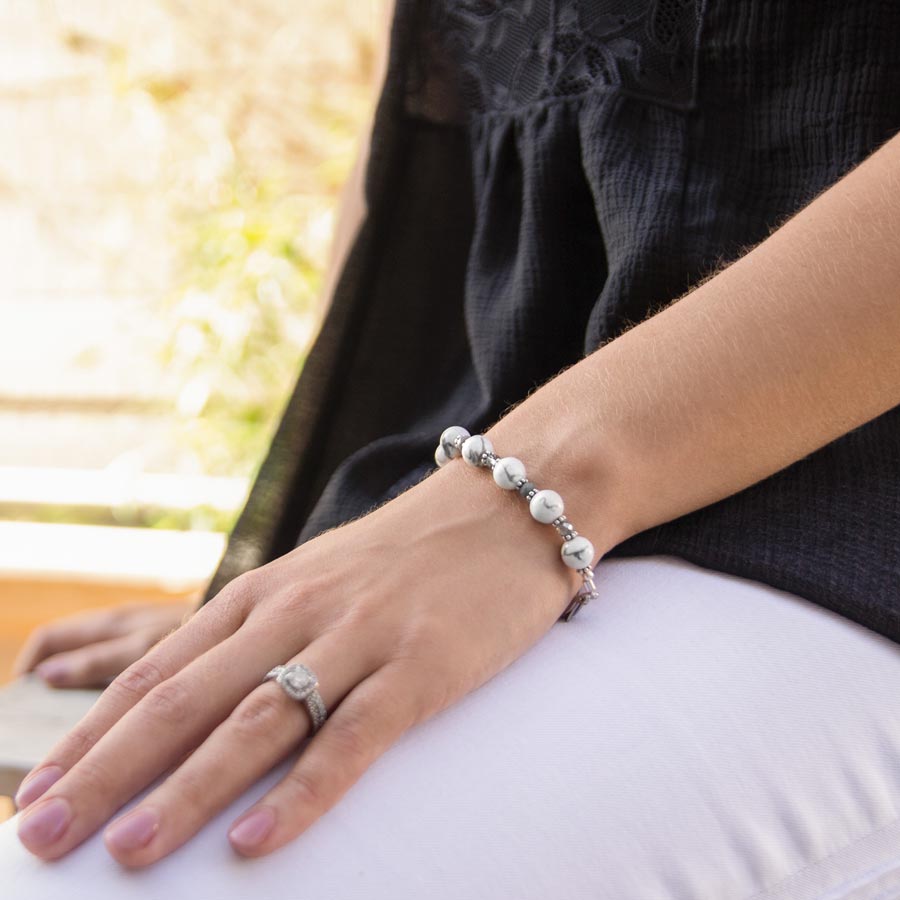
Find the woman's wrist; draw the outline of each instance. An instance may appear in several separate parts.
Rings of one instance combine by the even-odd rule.
[[[584,426],[584,419],[570,415],[558,415],[548,419],[546,408],[565,384],[558,379],[567,379],[564,371],[554,381],[541,402],[527,406],[523,403],[516,406],[483,433],[492,441],[498,456],[516,456],[525,464],[529,477],[541,487],[554,490],[564,499],[566,515],[580,533],[590,540],[595,550],[594,564],[631,533],[624,487],[626,483],[623,466],[613,431],[595,430],[589,443],[579,429]],[[522,511],[528,519],[527,507]]]
[[[564,538],[565,524],[558,527],[536,520],[530,513],[530,505],[519,490],[499,488],[490,465],[470,465],[458,456],[444,463],[440,469],[415,487],[433,492],[424,502],[434,516],[467,522],[462,528],[473,553],[487,548],[496,556],[498,565],[511,565],[517,577],[523,576],[523,583],[545,595],[558,616],[568,609],[576,592],[588,590],[592,587],[579,557],[564,561],[561,551],[574,537]],[[567,449],[567,443],[516,441],[510,427],[515,421],[505,419],[483,434],[493,443],[493,454],[498,457],[515,456],[525,467],[525,478],[541,490],[551,490],[559,493],[565,506],[564,517],[577,533],[576,541],[588,540],[593,547],[593,555],[584,565],[594,565],[618,540],[622,530],[609,502],[604,504],[600,515],[592,508],[602,496],[613,497],[609,480],[586,481],[573,466],[578,460]]]
[[[890,189],[900,162],[899,135],[739,260],[688,294],[578,361],[535,390],[486,431],[499,454],[518,456],[541,485],[559,491],[580,531],[593,541],[599,556],[629,536],[720,500],[769,476],[900,403],[900,288],[900,264],[890,248],[900,230],[900,211]]]
[[[516,491],[501,490],[495,483],[489,468],[475,468],[457,457],[378,510],[401,518],[409,528],[425,537],[431,532],[440,531],[442,543],[447,547],[448,556],[460,570],[471,561],[479,565],[482,559],[490,559],[493,567],[510,572],[510,589],[519,590],[526,588],[542,609],[560,616],[582,584],[581,576],[561,560],[560,539],[553,529],[529,516],[528,505]],[[591,540],[598,552],[602,546],[579,527],[579,531]],[[567,508],[566,514],[577,524],[575,509]],[[511,448],[507,455],[522,456]],[[542,487],[553,487],[548,478]],[[537,480],[537,471],[528,471]]]

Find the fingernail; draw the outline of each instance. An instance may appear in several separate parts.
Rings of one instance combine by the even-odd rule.
[[[148,808],[142,808],[131,812],[111,825],[105,832],[105,840],[112,850],[131,850],[141,848],[148,844],[159,829],[159,818],[156,812]]]
[[[53,765],[38,769],[33,775],[26,778],[20,786],[15,796],[14,801],[19,810],[31,803],[39,797],[64,774],[61,766]]]
[[[35,671],[41,678],[52,683],[64,681],[71,669],[64,661],[49,661],[38,666]]]
[[[253,847],[259,845],[268,836],[275,824],[275,818],[274,811],[267,807],[261,807],[237,822],[228,833],[229,839],[234,843],[244,847]]]
[[[72,817],[71,809],[67,801],[61,797],[56,797],[39,804],[23,814],[18,825],[17,834],[21,842],[31,849],[42,848],[52,843],[62,836]]]

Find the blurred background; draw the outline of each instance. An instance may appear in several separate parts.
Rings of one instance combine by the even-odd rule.
[[[165,602],[197,594],[213,571],[315,332],[338,195],[352,167],[375,100],[376,40],[383,28],[384,0],[130,0],[4,0],[0,5],[0,506],[0,683],[8,681],[15,652],[34,625],[80,609],[133,600]]]

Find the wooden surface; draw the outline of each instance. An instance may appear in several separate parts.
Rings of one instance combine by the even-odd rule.
[[[8,796],[14,795],[22,779],[83,716],[100,695],[101,690],[58,689],[50,688],[37,676],[28,674],[0,688],[0,794]]]
[[[11,680],[11,666],[18,651],[27,636],[36,626],[85,609],[114,606],[124,602],[139,601],[162,603],[178,601],[194,595],[198,589],[197,585],[178,591],[168,591],[158,586],[108,583],[73,582],[4,577],[0,582],[0,685]]]

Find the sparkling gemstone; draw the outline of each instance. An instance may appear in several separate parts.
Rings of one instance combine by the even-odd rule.
[[[313,691],[316,686],[316,679],[308,669],[290,668],[282,674],[281,679],[283,686],[290,695],[296,699],[300,700],[304,698]]]

